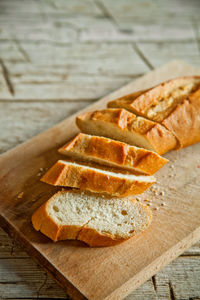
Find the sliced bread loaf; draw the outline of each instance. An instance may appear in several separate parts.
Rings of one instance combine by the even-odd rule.
[[[168,162],[168,160],[160,156],[156,153],[151,151],[126,144],[118,141],[103,137],[87,135],[88,134],[79,133],[75,138],[59,149],[59,152],[72,158],[85,161],[91,161],[110,166],[114,167],[118,167],[131,170],[135,170],[149,175],[152,175]]]
[[[87,190],[98,193],[106,193],[113,196],[124,197],[130,195],[134,195],[142,193],[156,181],[153,176],[149,176],[118,173],[113,172],[96,168],[96,167],[87,166],[63,160],[60,160],[40,179],[44,182],[57,186],[72,187],[79,188],[83,190]]]
[[[191,76],[193,77],[185,77],[173,79],[160,84],[146,91],[137,92],[115,100],[108,103],[108,107],[118,107],[124,108],[131,112],[157,122],[162,122],[165,118],[169,116],[171,112],[175,109],[178,104],[182,102],[184,98],[186,98],[197,90],[200,86],[200,77]]]
[[[82,241],[91,246],[111,246],[126,240],[138,233],[142,231],[150,225],[152,216],[151,210],[146,206],[132,199],[108,198],[103,198],[97,194],[86,193],[70,190],[64,190],[57,193],[39,208],[32,216],[32,222],[34,227],[38,232],[39,230],[54,241],[70,239],[74,239]]]
[[[158,154],[162,154],[177,147],[177,139],[170,131],[160,124],[154,122],[144,118],[131,113],[124,109],[108,109],[86,113],[83,114],[77,117],[76,122],[78,127],[85,133],[102,136],[108,137],[114,139],[133,145],[157,152]]]

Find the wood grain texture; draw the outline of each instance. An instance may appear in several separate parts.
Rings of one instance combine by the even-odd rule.
[[[45,102],[45,105],[38,101],[24,102],[20,101],[20,103],[15,102],[11,101],[2,101],[0,104],[0,153],[2,153],[33,137],[35,135],[49,128],[62,120],[67,116],[71,116],[73,114],[77,111],[87,106],[90,102],[85,101],[69,102],[62,102],[58,101],[54,102]]]
[[[56,150],[59,146],[75,134],[77,130],[74,126],[74,115],[55,127],[5,154],[1,158],[1,175],[3,179],[1,187],[1,218],[2,226],[13,236],[18,239],[30,254],[38,259],[57,279],[67,289],[70,294],[74,293],[72,283],[79,290],[79,294],[73,294],[74,298],[80,297],[80,293],[90,299],[121,299],[129,292],[138,286],[193,243],[198,240],[200,234],[199,213],[200,208],[198,200],[199,194],[197,161],[199,157],[199,144],[190,147],[177,152],[172,152],[167,155],[172,163],[158,172],[158,183],[155,188],[159,189],[166,194],[162,200],[155,190],[151,189],[140,197],[150,199],[158,209],[154,211],[154,220],[150,229],[145,233],[118,246],[104,249],[91,249],[74,242],[60,242],[54,245],[46,238],[39,233],[34,231],[30,223],[30,217],[33,211],[55,191],[54,187],[49,187],[38,181],[41,168],[49,167],[58,157]],[[87,108],[89,110],[104,106],[107,101],[113,98],[143,87],[147,88],[154,83],[168,79],[173,74],[174,76],[187,75],[199,72],[188,66],[178,62],[174,62],[135,81],[127,86]],[[24,194],[22,198],[18,196],[23,190]],[[166,206],[162,207],[162,201],[166,201]],[[110,273],[115,274],[110,281]],[[141,259],[141,252],[145,254]],[[190,161],[190,166],[188,169],[188,161]],[[131,254],[134,248],[134,256]],[[12,184],[15,179],[15,185]]]
[[[66,299],[65,293],[59,288],[57,286],[55,282],[51,277],[47,279],[47,273],[34,263],[25,252],[21,250],[18,243],[12,241],[6,233],[0,228],[0,238],[1,242],[0,247],[0,259],[7,259],[2,262],[3,269],[0,273],[0,277],[3,273],[3,281],[0,285],[1,296],[3,294],[5,299],[15,299],[16,294],[19,295],[17,299],[27,297],[27,295],[32,295],[32,299],[37,298]],[[199,284],[199,262],[196,255],[200,254],[199,247],[200,243],[198,243],[183,253],[188,257],[179,258],[156,275],[154,282],[150,279],[135,291],[125,298],[127,300],[136,300],[134,299],[144,300],[148,299],[157,300],[162,299],[169,300],[170,296],[169,283],[171,281],[178,300],[180,296],[178,289],[180,292],[182,284],[187,292],[188,297],[193,296],[194,298],[198,296],[199,292],[198,288]],[[34,270],[34,285],[28,285],[24,282],[31,282],[33,274]],[[192,293],[191,290],[191,281],[192,283]],[[8,277],[10,281],[6,281]],[[19,264],[17,261],[19,258]]]
[[[29,79],[29,84],[34,86],[33,93],[37,92],[37,87],[41,85],[42,79],[49,80],[49,86],[53,81],[58,82],[68,74],[82,75],[78,77],[90,91],[92,80],[84,80],[84,73],[88,76],[99,75],[112,78],[118,76],[126,82],[147,71],[164,63],[173,58],[183,59],[197,66],[199,65],[200,55],[196,46],[200,49],[200,27],[199,17],[200,11],[199,0],[192,0],[188,1],[174,0],[164,1],[160,0],[136,1],[128,0],[60,1],[54,0],[34,1],[18,0],[12,1],[0,0],[0,58],[6,67],[7,75],[15,91],[15,87],[12,78],[21,76],[25,81],[22,87]],[[5,151],[56,123],[65,117],[65,111],[71,110],[71,101],[57,101],[60,97],[59,88],[55,93],[56,84],[53,89],[57,99],[51,98],[52,106],[44,98],[44,94],[40,86],[41,94],[37,93],[34,100],[35,104],[30,99],[34,95],[28,95],[29,100],[20,100],[17,94],[13,96],[8,89],[7,85],[4,85],[4,92],[0,91],[1,102],[0,111],[0,144],[1,152]],[[196,281],[196,295],[192,288],[197,269],[191,269],[194,274],[186,278],[183,264],[172,265],[172,269],[166,275],[166,286],[171,280],[172,292],[176,285],[188,286],[187,299],[199,300],[199,280]],[[131,299],[135,300],[157,299],[151,279],[133,293]],[[23,298],[27,295],[23,291],[23,287],[32,289],[31,279],[24,281],[22,277],[23,284],[18,283],[14,286],[5,284],[8,298]],[[0,234],[0,243],[9,259],[16,255],[21,255],[18,247],[11,247],[13,240]],[[200,244],[198,244],[184,253],[186,261],[192,255],[199,259]],[[170,299],[174,295],[180,300],[177,294],[169,293],[169,289],[163,289],[159,299]],[[79,100],[74,104],[75,110],[82,108],[84,104],[79,108],[80,102],[74,89],[74,99]],[[113,86],[110,79],[110,91],[123,84],[123,80],[117,82]],[[52,294],[48,294],[48,299],[60,296],[52,290]],[[103,84],[99,84],[101,96],[105,94]],[[32,299],[39,297],[36,290],[32,291]],[[53,60],[57,52],[60,57],[54,65]],[[44,52],[37,53],[38,47],[47,53],[46,60]],[[0,84],[5,81],[4,75],[0,76]],[[8,99],[15,102],[3,106]],[[30,45],[27,54],[23,45]],[[11,284],[8,272],[6,281]],[[21,263],[26,269],[26,260]],[[97,100],[93,96],[90,101]],[[12,288],[17,292],[13,295]],[[157,288],[162,282],[157,282]],[[18,104],[22,111],[17,109]],[[54,112],[54,107],[59,107]],[[66,49],[67,55],[63,55]],[[54,106],[53,101],[58,102]],[[15,273],[15,269],[9,270]],[[75,87],[78,84],[74,81]],[[25,119],[25,126],[22,125]],[[9,267],[9,260],[6,261]],[[38,274],[38,278],[43,275]],[[138,55],[134,54],[135,50]]]

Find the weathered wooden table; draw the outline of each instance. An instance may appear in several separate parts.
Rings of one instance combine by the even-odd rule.
[[[154,68],[174,58],[180,58],[200,68],[200,0],[180,0],[172,1],[156,0],[152,1],[116,0],[48,0],[44,1],[24,0],[0,0],[0,153],[4,152],[51,126],[92,102]],[[10,239],[4,231],[0,229],[0,299],[66,299],[67,295],[36,263],[26,255],[14,241]],[[190,249],[125,299],[136,300],[148,299],[195,300],[200,299],[200,243]]]

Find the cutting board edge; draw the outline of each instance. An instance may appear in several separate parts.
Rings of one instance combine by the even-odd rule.
[[[177,243],[151,263],[130,279],[124,283],[104,298],[98,298],[91,297],[89,298],[85,295],[72,283],[61,273],[56,269],[56,275],[54,269],[55,269],[49,260],[32,245],[28,244],[22,233],[18,232],[18,230],[12,224],[8,222],[4,216],[0,215],[0,227],[12,238],[17,241],[25,252],[37,263],[48,272],[48,273],[66,292],[74,300],[115,300],[118,296],[117,300],[122,300],[132,292],[144,283],[159,271],[161,270],[176,258],[182,254],[186,250],[199,241],[200,237],[200,226],[188,235],[182,240]],[[44,259],[48,263],[44,265]]]
[[[157,273],[157,272],[162,270],[165,267],[171,262],[179,256],[185,251],[193,245],[200,240],[200,226],[188,235],[182,240],[175,244],[175,245],[165,252],[150,264],[148,265],[134,276],[105,298],[101,299],[102,300],[113,300],[117,299],[114,297],[118,296],[117,300],[122,300],[131,293]],[[117,295],[118,290],[120,292],[121,296],[120,298],[118,294]],[[123,288],[125,291],[123,295],[121,293],[123,293],[122,290]],[[146,273],[144,277],[143,273]],[[95,299],[90,299],[93,300],[97,300]]]
[[[15,226],[7,221],[7,220],[4,216],[0,215],[0,227],[12,238],[19,243],[23,250],[37,263],[47,271],[50,275],[68,294],[71,297],[75,300],[87,300],[88,298],[80,292],[80,290],[74,285],[61,273],[55,268],[54,268],[52,263],[40,252],[33,245],[28,243],[22,233],[17,230]],[[44,259],[48,264],[48,265],[44,264]],[[54,270],[51,269],[56,269],[56,275]],[[66,287],[66,283],[67,281],[68,285]],[[74,291],[75,288],[75,293]]]

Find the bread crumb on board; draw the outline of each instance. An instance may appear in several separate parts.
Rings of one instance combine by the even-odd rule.
[[[159,208],[158,207],[154,207],[153,210],[159,210]]]
[[[24,192],[20,192],[17,197],[18,198],[20,199],[23,198]]]

